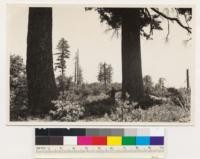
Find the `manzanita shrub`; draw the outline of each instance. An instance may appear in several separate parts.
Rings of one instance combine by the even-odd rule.
[[[110,114],[113,108],[114,108],[114,104],[112,99],[107,95],[103,93],[99,94],[101,95],[91,95],[86,98],[86,99],[83,103],[85,110],[85,116],[92,116],[90,115],[102,116],[106,114]]]
[[[85,110],[84,111],[84,107],[80,105],[80,104],[77,100],[73,99],[76,97],[69,91],[64,91],[66,92],[61,92],[57,100],[51,102],[54,104],[55,108],[55,110],[51,110],[50,113],[50,117],[51,115],[52,120],[66,121],[70,122],[79,120],[83,115]]]
[[[115,103],[116,109],[114,109],[110,115],[106,116],[113,121],[122,122],[189,122],[190,120],[190,109],[189,111],[190,103],[190,93],[189,91],[185,89],[181,89],[180,91],[179,89],[180,95],[178,104],[180,104],[180,106],[176,104],[175,104],[169,100],[169,103],[163,103],[160,105],[154,105],[150,107],[147,109],[141,109],[143,108],[137,105],[139,104],[135,102],[131,102],[127,100],[121,100],[120,98],[120,94],[117,95]],[[176,99],[177,101],[177,97],[176,95],[174,100]]]

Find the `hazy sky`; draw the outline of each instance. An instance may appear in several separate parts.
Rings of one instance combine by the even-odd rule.
[[[97,13],[93,11],[85,11],[83,7],[71,7],[63,5],[57,5],[53,7],[53,53],[57,52],[56,47],[59,40],[63,37],[67,40],[70,47],[70,53],[71,51],[70,59],[67,59],[67,66],[66,75],[74,75],[74,58],[76,50],[79,49],[80,62],[83,72],[83,77],[85,82],[93,82],[97,81],[98,64],[101,62],[105,62],[111,64],[114,70],[113,78],[113,82],[121,82],[122,75],[121,70],[121,37],[112,36],[114,31],[104,32],[109,27],[105,24],[101,24]],[[164,77],[166,80],[166,85],[180,87],[186,85],[186,69],[188,68],[191,70],[194,55],[192,43],[192,39],[187,45],[183,45],[183,40],[188,38],[187,36],[187,32],[181,28],[175,23],[171,23],[170,28],[170,38],[168,43],[165,42],[165,38],[167,33],[167,28],[163,31],[154,31],[154,40],[146,40],[142,37],[141,39],[142,63],[143,75],[151,75],[154,82],[157,82],[159,77]],[[7,9],[7,52],[21,55],[26,63],[26,43],[28,19],[28,6],[22,5],[10,5]],[[162,27],[166,28],[166,22],[165,20]],[[54,74],[58,75],[58,71]],[[56,58],[54,57],[54,63]]]

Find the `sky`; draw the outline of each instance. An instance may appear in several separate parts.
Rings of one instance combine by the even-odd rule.
[[[120,30],[119,32],[119,36],[113,35],[113,31],[106,31],[109,27],[105,24],[100,23],[99,15],[94,11],[85,11],[83,7],[79,6],[55,5],[53,8],[53,53],[57,52],[56,47],[60,39],[63,37],[68,41],[70,53],[70,59],[66,60],[67,65],[66,74],[68,76],[73,76],[74,72],[74,59],[77,49],[79,49],[79,54],[80,64],[82,68],[84,81],[89,83],[92,82],[97,82],[98,66],[100,62],[105,62],[112,65],[113,69],[113,82],[121,82],[122,77],[121,66],[121,43]],[[166,86],[171,87],[186,87],[186,69],[193,70],[194,52],[193,39],[185,46],[182,41],[188,38],[187,32],[175,23],[170,23],[170,33],[169,40],[166,44],[165,38],[167,33],[167,23],[163,18],[163,25],[164,31],[154,31],[153,40],[147,40],[141,37],[142,70],[143,75],[150,75],[152,78],[155,84],[161,76],[166,79]],[[26,60],[26,44],[28,21],[28,5],[9,5],[7,9],[7,54],[17,54],[23,57],[25,64]],[[59,75],[59,72],[55,72],[55,76]],[[56,58],[54,55],[54,62],[56,62]]]

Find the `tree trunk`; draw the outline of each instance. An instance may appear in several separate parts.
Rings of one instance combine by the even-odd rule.
[[[41,115],[45,114],[49,112],[49,110],[53,108],[51,101],[56,98],[57,92],[54,75],[53,68],[52,45],[52,8],[34,8],[30,7],[29,10],[28,32],[27,43],[27,63],[26,67],[27,71],[28,93],[28,101],[30,109],[32,115]]]
[[[122,98],[125,99],[126,97],[126,93],[130,94],[130,99],[136,101],[140,101],[144,94],[143,86],[142,73],[141,59],[140,38],[140,20],[139,9],[135,8],[131,8],[133,9],[124,9],[123,13],[122,22]]]

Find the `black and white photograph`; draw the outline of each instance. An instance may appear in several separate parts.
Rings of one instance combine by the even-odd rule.
[[[190,124],[193,118],[194,96],[194,55],[195,57],[194,36],[195,27],[194,8],[190,5],[120,5],[80,5],[58,4],[38,5],[40,4],[7,4],[6,33],[6,52],[8,57],[9,89],[8,121],[11,123],[18,122],[33,123],[50,123],[54,122],[75,124],[82,123],[82,124],[109,125],[128,124],[132,125],[145,123],[148,124],[154,123],[169,124]]]

